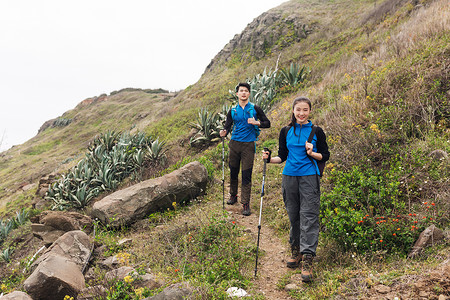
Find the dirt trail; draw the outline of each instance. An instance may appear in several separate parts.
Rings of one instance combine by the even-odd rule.
[[[258,289],[265,295],[266,299],[291,299],[286,291],[277,288],[277,283],[291,270],[286,267],[285,260],[287,256],[286,250],[281,240],[276,236],[275,232],[262,221],[260,235],[260,250],[265,253],[261,257],[261,252],[260,252],[257,273],[257,277],[254,282]],[[253,210],[251,216],[245,217],[241,214],[242,206],[239,202],[233,205],[226,205],[225,209],[231,213],[237,224],[246,228],[246,232],[250,232],[256,243],[258,234],[259,212],[259,203],[257,211]]]

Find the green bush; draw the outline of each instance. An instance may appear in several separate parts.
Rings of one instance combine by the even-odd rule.
[[[414,223],[405,215],[406,207],[402,190],[400,188],[402,171],[400,160],[388,170],[377,171],[355,166],[350,171],[341,171],[335,170],[331,172],[330,179],[334,186],[332,190],[322,195],[321,213],[322,221],[326,229],[326,233],[332,237],[343,249],[359,252],[374,251],[384,249],[388,249],[401,252],[407,252],[413,242],[418,235],[417,229],[423,229],[428,222]]]

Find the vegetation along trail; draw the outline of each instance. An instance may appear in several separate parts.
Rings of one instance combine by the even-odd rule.
[[[261,225],[258,263],[257,274],[255,281],[256,289],[263,293],[266,299],[289,299],[290,297],[285,290],[281,290],[277,287],[277,283],[283,278],[288,270],[285,263],[286,250],[281,240],[276,235],[273,229],[271,228],[262,220]],[[250,234],[254,239],[256,244],[258,232],[259,204],[258,206],[258,210],[254,210],[250,216],[245,217],[241,214],[242,206],[239,202],[231,206],[227,204],[225,208],[231,215],[232,219],[236,221],[237,225],[244,227],[246,233]]]

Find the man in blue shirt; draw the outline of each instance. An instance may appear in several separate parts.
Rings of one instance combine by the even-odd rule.
[[[242,214],[248,217],[251,213],[250,208],[251,185],[253,164],[255,152],[255,142],[259,134],[259,128],[270,128],[270,122],[260,107],[249,102],[250,94],[250,85],[247,83],[239,83],[236,88],[236,94],[239,100],[238,105],[232,107],[228,113],[224,129],[220,131],[220,136],[224,137],[232,130],[232,135],[229,144],[230,153],[229,156],[230,178],[230,198],[226,203],[232,205],[237,202],[238,182],[238,177],[241,165],[242,163],[242,174],[241,201],[243,208]]]

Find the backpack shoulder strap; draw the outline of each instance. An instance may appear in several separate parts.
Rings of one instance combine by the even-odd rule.
[[[232,119],[236,119],[235,118],[237,111],[237,105],[240,105],[238,104],[236,105],[231,107],[231,115]]]
[[[257,117],[257,113],[255,109],[255,104],[254,104],[251,102],[249,102],[250,106],[249,112],[251,117],[255,118],[255,120],[259,119]]]
[[[312,141],[317,128],[317,126],[316,125],[312,125],[311,131],[307,141],[309,142],[307,143],[311,143],[311,141]]]

